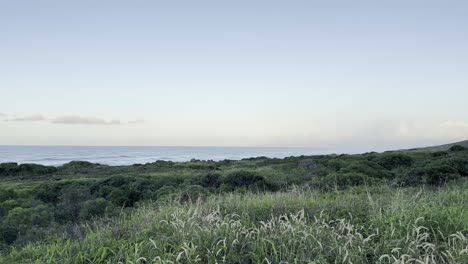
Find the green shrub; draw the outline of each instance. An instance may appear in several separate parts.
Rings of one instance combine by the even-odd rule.
[[[449,181],[454,180],[460,177],[460,175],[456,168],[447,160],[436,160],[427,164],[423,167],[412,169],[399,179],[399,183],[404,186],[415,186],[423,184],[437,185],[441,185]]]
[[[103,198],[98,198],[96,199],[84,201],[81,205],[81,209],[79,214],[79,218],[83,220],[86,220],[95,217],[101,216],[110,211],[113,207],[113,206],[110,202]]]
[[[175,196],[177,190],[175,187],[171,186],[164,186],[160,188],[155,192],[155,198],[158,200],[164,199],[168,198],[169,199]]]
[[[201,185],[205,187],[211,187],[216,188],[220,186],[221,182],[221,175],[218,173],[209,173],[201,179]]]
[[[22,164],[18,166],[19,172],[19,174],[24,175],[39,175],[52,174],[56,172],[58,168],[51,166],[46,166],[35,164]]]
[[[31,176],[51,174],[55,173],[57,170],[57,168],[52,166],[47,166],[35,164],[22,164],[18,165],[17,163],[4,163],[0,164],[0,176]]]
[[[441,161],[436,161],[429,164],[424,167],[424,169],[427,179],[427,183],[434,185],[440,185],[448,181],[456,179],[460,177],[460,175],[456,169],[449,162],[445,160],[439,160]]]
[[[369,177],[374,178],[391,178],[394,176],[382,166],[376,163],[369,161],[361,161],[359,162],[353,163],[343,168],[338,172],[342,174],[351,173],[358,173],[366,175]]]
[[[100,166],[101,165],[97,163],[93,163],[86,161],[71,161],[67,163],[62,165],[61,167],[64,168],[71,169],[88,168],[98,166]]]
[[[33,226],[38,226],[43,227],[49,225],[53,218],[52,211],[48,206],[44,205],[40,205],[33,208],[27,208],[17,207],[10,210],[5,220],[5,224],[8,226],[15,226],[19,228],[19,230],[25,230]]]
[[[383,167],[390,170],[393,169],[400,167],[410,167],[413,163],[413,159],[409,156],[405,154],[401,153],[393,153],[387,154],[389,153],[385,153],[379,157],[377,162]]]
[[[202,199],[202,200],[206,198],[208,194],[204,187],[203,187],[199,185],[192,185],[187,187],[182,191],[180,199],[179,199],[181,203],[192,203],[197,201],[198,200]]]
[[[237,170],[227,174],[227,175],[223,177],[221,183],[227,186],[230,190],[234,190],[240,188],[249,188],[249,189],[262,191],[263,190],[276,190],[279,188],[274,184],[266,181],[266,179],[256,171],[242,170]]]
[[[75,184],[71,184],[61,189],[61,194],[59,198],[59,202],[56,207],[56,211],[55,216],[58,221],[63,222],[75,222],[79,220],[80,213],[82,206],[82,202],[86,201],[91,199],[91,195],[90,191],[88,187]]]
[[[318,178],[317,183],[320,188],[327,190],[339,189],[341,190],[351,186],[356,186],[366,184],[370,184],[373,180],[365,174],[361,173],[349,172],[351,173],[331,173],[324,177]]]
[[[56,204],[58,202],[61,190],[65,184],[61,183],[45,182],[35,188],[35,198],[40,200],[46,203]]]
[[[17,198],[17,193],[12,189],[8,189],[4,190],[0,189],[0,202],[4,202],[4,201]]]
[[[468,159],[456,158],[449,161],[451,162],[453,167],[457,170],[460,175],[465,177],[468,176]]]
[[[19,171],[18,164],[16,163],[1,163],[0,166],[0,176],[11,176],[16,175]]]
[[[449,150],[449,151],[453,152],[462,151],[466,150],[466,148],[460,145],[454,145],[450,147]]]
[[[431,155],[434,157],[439,158],[444,157],[448,157],[449,155],[450,154],[446,151],[435,151],[437,152],[433,152]]]
[[[18,231],[16,227],[14,226],[9,226],[5,224],[1,224],[3,225],[0,225],[0,241],[2,241],[8,245],[13,243],[17,238],[18,236]]]

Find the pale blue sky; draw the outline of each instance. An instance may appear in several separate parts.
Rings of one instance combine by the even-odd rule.
[[[0,1],[0,144],[119,145],[206,145],[338,147],[380,149],[448,142],[468,138],[468,1],[108,1]]]

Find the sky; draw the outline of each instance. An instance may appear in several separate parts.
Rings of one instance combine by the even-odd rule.
[[[14,1],[0,0],[0,145],[126,145],[159,146],[282,146],[379,150],[439,144],[468,139],[468,1],[297,1],[255,0],[219,1],[87,1]]]

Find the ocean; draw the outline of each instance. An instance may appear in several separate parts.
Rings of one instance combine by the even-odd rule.
[[[0,163],[8,162],[29,163],[58,166],[74,160],[86,161],[109,165],[130,165],[138,163],[142,164],[159,160],[172,161],[176,162],[181,161],[188,161],[192,159],[207,160],[213,160],[217,161],[226,159],[235,160],[246,158],[264,156],[272,158],[282,158],[292,156],[324,154],[329,154],[326,150],[311,148],[268,147],[173,147],[107,146],[0,146]]]

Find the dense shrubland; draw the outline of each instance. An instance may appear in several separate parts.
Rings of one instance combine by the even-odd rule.
[[[131,261],[135,263],[175,261],[186,262],[263,262],[278,263],[283,260],[301,263],[314,260],[318,263],[350,262],[357,263],[406,263],[409,258],[436,263],[462,263],[468,254],[467,243],[468,215],[465,204],[468,199],[468,150],[458,145],[445,151],[368,153],[359,155],[330,155],[291,157],[283,159],[251,158],[238,161],[225,160],[220,162],[195,160],[179,163],[160,161],[130,166],[108,166],[79,161],[74,161],[58,167],[25,164],[5,163],[0,166],[0,249],[8,262],[29,262],[39,258],[38,263],[71,263]],[[58,248],[61,243],[65,245],[63,249]]]

